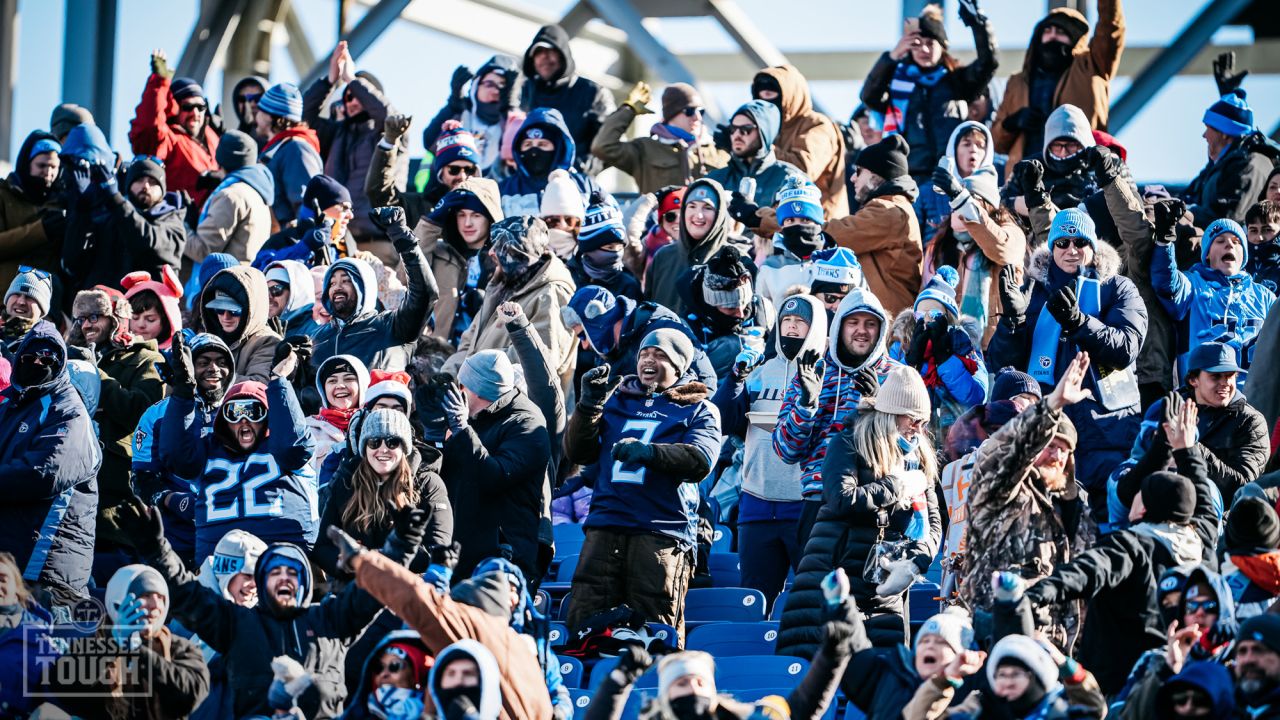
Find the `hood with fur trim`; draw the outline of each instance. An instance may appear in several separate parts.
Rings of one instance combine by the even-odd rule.
[[[182,329],[182,320],[179,301],[183,294],[183,287],[177,275],[169,265],[162,266],[160,280],[153,280],[147,271],[138,271],[127,274],[121,281],[121,285],[125,292],[125,299],[131,301],[134,296],[146,291],[154,293],[160,301],[162,311],[169,325],[170,331],[167,337],[157,338],[158,346],[161,350],[169,349],[174,335]]]
[[[217,335],[232,349],[236,349],[244,338],[258,335],[266,329],[269,316],[269,301],[265,277],[259,269],[243,265],[237,265],[218,271],[202,291],[200,298],[200,314],[207,332]],[[215,312],[204,305],[213,299],[218,291],[228,293],[244,310],[241,322],[235,331],[228,336],[223,334]]]
[[[1100,240],[1095,245],[1094,259],[1089,266],[1094,272],[1097,279],[1101,281],[1106,281],[1118,275],[1121,267],[1121,260],[1118,252],[1107,242]],[[1051,248],[1041,246],[1035,251],[1032,257],[1028,272],[1031,278],[1048,287],[1050,266],[1053,262]]]
[[[110,317],[113,323],[110,333],[110,343],[117,347],[127,347],[133,343],[133,337],[129,330],[129,323],[132,317],[132,311],[129,303],[119,291],[101,286],[96,286],[90,289],[78,292],[73,301],[72,318],[93,314]],[[72,346],[88,347],[80,322],[73,322],[67,340]],[[96,348],[99,354],[107,349],[102,343]]]

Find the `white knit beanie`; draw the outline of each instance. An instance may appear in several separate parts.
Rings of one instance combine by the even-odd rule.
[[[573,216],[581,219],[585,217],[586,208],[582,193],[576,184],[564,169],[552,170],[548,177],[548,182],[543,192],[539,213],[539,217],[554,216]]]
[[[699,676],[712,685],[714,693],[715,681],[715,665],[713,656],[703,651],[684,651],[665,656],[658,664],[658,690],[660,698],[667,698],[672,684],[680,678],[691,675]]]
[[[999,640],[992,649],[986,664],[986,670],[989,683],[995,685],[996,673],[1003,660],[1014,659],[1031,670],[1046,691],[1053,691],[1058,685],[1058,668],[1052,657],[1037,641],[1024,635],[1009,635]]]
[[[931,403],[926,386],[917,371],[909,367],[897,365],[890,369],[877,394],[871,399],[873,407],[882,412],[893,415],[906,415],[918,420],[927,420],[931,413]]]

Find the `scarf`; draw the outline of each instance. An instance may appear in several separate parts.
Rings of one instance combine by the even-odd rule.
[[[993,264],[984,253],[974,247],[962,248],[964,252],[962,260],[965,270],[961,283],[961,287],[957,289],[958,304],[961,315],[974,318],[977,326],[983,328],[987,326],[990,310],[989,304]]]
[[[276,134],[267,144],[261,153],[261,157],[266,157],[285,142],[291,140],[300,140],[306,142],[319,154],[321,151],[319,138],[314,129],[307,127],[293,127]]]
[[[883,131],[886,136],[892,134],[902,134],[906,126],[906,120],[909,110],[909,103],[917,84],[932,88],[950,72],[942,64],[932,70],[926,72],[913,63],[904,61],[897,64],[890,85],[890,103],[884,116]]]
[[[355,408],[349,409],[321,408],[317,416],[341,431],[345,434],[348,430],[350,422],[357,410]]]
[[[1150,523],[1142,522],[1130,528],[1136,534],[1150,537],[1159,542],[1171,553],[1179,566],[1195,565],[1202,562],[1203,543],[1199,535],[1188,527],[1169,523]]]
[[[664,123],[655,123],[651,128],[651,136],[661,141],[673,144],[678,142],[682,142],[689,146],[693,146],[697,144],[697,138],[690,133],[680,128]]]
[[[1255,555],[1230,555],[1231,563],[1252,583],[1272,595],[1280,595],[1280,552],[1273,551]]]
[[[1041,309],[1032,338],[1029,374],[1043,385],[1056,385],[1056,363],[1060,341],[1063,335],[1061,326],[1048,310],[1047,300]],[[1096,278],[1076,277],[1076,291],[1081,312],[1086,316],[1099,317],[1101,309],[1100,283]]]

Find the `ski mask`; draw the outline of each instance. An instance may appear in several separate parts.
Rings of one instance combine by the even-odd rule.
[[[581,258],[583,268],[589,277],[596,280],[608,280],[623,270],[622,250],[608,250],[602,248],[582,253]]]
[[[668,701],[673,715],[679,720],[695,720],[710,717],[711,711],[711,698],[699,695],[688,695],[673,699]]]
[[[791,225],[781,229],[782,242],[785,249],[796,257],[802,260],[808,259],[812,253],[822,248],[824,244],[821,225],[803,223]]]
[[[540,148],[530,148],[520,151],[521,162],[528,175],[535,177],[546,177],[553,168],[555,152]]]
[[[21,388],[29,388],[39,386],[51,381],[57,372],[60,361],[52,359],[43,359],[39,357],[47,350],[58,351],[52,342],[38,340],[29,343],[23,348],[13,369],[12,374],[13,383]],[[28,358],[29,353],[33,356]]]
[[[1072,60],[1072,49],[1068,44],[1057,41],[1039,43],[1036,52],[1036,60],[1038,66],[1054,74],[1060,73],[1068,67]]]

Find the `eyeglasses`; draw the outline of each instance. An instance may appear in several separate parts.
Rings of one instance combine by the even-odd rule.
[[[755,132],[759,128],[755,125],[751,124],[740,125],[732,124],[729,129],[731,134],[736,134],[749,135]]]
[[[98,313],[91,313],[86,315],[74,318],[74,322],[77,324],[83,324],[87,322],[92,324],[96,324],[104,316]]]
[[[245,421],[252,422],[263,422],[267,416],[267,408],[260,400],[249,398],[227,401],[222,407],[222,417],[229,423],[233,424]]]
[[[20,265],[18,268],[18,273],[23,274],[30,273],[35,275],[39,279],[51,279],[51,274],[50,272],[27,265]]]
[[[268,286],[268,292],[271,297],[279,297],[290,291],[290,286],[278,283],[273,283]]]
[[[263,94],[264,93],[248,93],[240,95],[237,99],[237,102],[246,103],[254,103],[259,101]]]
[[[344,103],[350,103],[357,100],[354,94],[348,93],[344,95],[343,100]]]
[[[215,315],[222,316],[224,315],[237,318],[242,316],[243,312],[242,310],[236,310],[220,308],[215,310]]]
[[[49,348],[42,348],[40,349],[27,351],[22,354],[19,359],[24,362],[29,363],[35,363],[43,365],[48,364],[52,364],[58,357],[56,350]]]
[[[1091,245],[1090,241],[1082,237],[1061,237],[1054,241],[1054,248],[1065,250],[1073,246],[1078,249],[1083,249]]]
[[[380,663],[378,667],[378,672],[389,672],[393,674],[400,673],[406,666],[404,662],[400,660],[390,660],[392,661]]]
[[[445,173],[451,176],[463,175],[472,176],[478,174],[478,168],[473,165],[455,165],[451,164],[445,166],[443,169]]]
[[[384,446],[390,450],[395,450],[401,448],[403,442],[398,438],[393,437],[389,438],[375,438],[368,441],[367,446],[371,449],[378,449]]]
[[[1199,611],[1203,611],[1207,613],[1217,613],[1219,605],[1217,600],[1187,600],[1185,603],[1185,610],[1189,613]]]
[[[178,106],[182,112],[205,112],[208,108],[202,103],[188,103]]]
[[[669,223],[676,222],[679,218],[679,211],[669,211],[663,214],[662,219],[664,222]]]
[[[686,116],[691,118],[694,117],[701,117],[705,116],[706,112],[705,108],[699,107],[687,107],[682,109],[682,113]]]

